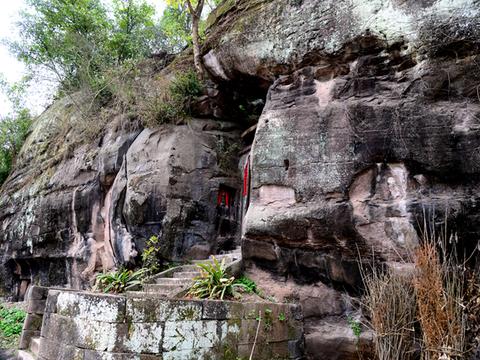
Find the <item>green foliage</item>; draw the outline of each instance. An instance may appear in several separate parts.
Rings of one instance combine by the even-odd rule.
[[[13,53],[28,66],[34,66],[46,68],[53,72],[61,83],[61,90],[67,92],[74,91],[83,87],[93,90],[94,95],[107,88],[109,78],[105,76],[107,70],[130,59],[136,59],[144,57],[154,50],[161,41],[158,28],[154,21],[155,9],[143,0],[114,0],[112,12],[107,8],[101,0],[26,0],[30,8],[21,14],[21,19],[18,25],[20,36],[18,41],[10,42],[10,47]]]
[[[182,74],[177,73],[174,79],[170,84],[166,93],[151,100],[148,107],[150,111],[141,113],[143,118],[148,126],[153,126],[157,124],[168,123],[173,123],[190,115],[192,111],[192,104],[195,98],[202,94],[203,90],[203,85],[194,71],[188,71]]]
[[[103,274],[99,274],[96,279],[95,289],[101,291],[105,293],[121,293],[125,291],[129,290],[137,286],[142,285],[144,279],[147,273],[147,269],[142,269],[135,271],[124,269],[120,269],[117,271]]]
[[[0,186],[5,181],[9,174],[17,156],[26,138],[32,123],[32,117],[28,109],[25,108],[24,97],[25,92],[29,79],[23,79],[22,81],[9,85],[0,75],[0,88],[10,101],[14,109],[8,116],[0,119]]]
[[[272,329],[273,324],[272,311],[270,308],[266,308],[264,312],[264,330],[267,332],[271,331]]]
[[[220,263],[214,256],[212,260],[213,261],[200,264],[198,264],[200,271],[200,275],[194,278],[194,282],[187,294],[196,298],[201,298],[218,299],[222,300],[226,297],[239,297],[236,288],[240,287],[245,288],[244,284],[235,283],[235,277],[229,277],[226,271],[225,260],[224,258]]]
[[[177,73],[175,79],[170,86],[170,94],[173,99],[180,102],[184,103],[184,107],[187,106],[186,110],[188,110],[193,99],[198,96],[202,94],[203,89],[203,85],[194,71],[188,71],[184,73]]]
[[[29,111],[24,109],[13,117],[8,117],[0,120],[0,185],[4,182],[10,173],[13,164],[14,164],[16,156],[19,152],[27,136],[32,120]]]
[[[146,56],[151,48],[151,44],[155,39],[155,28],[154,19],[155,11],[154,7],[148,4],[143,0],[113,0],[114,7],[113,11],[115,20],[114,24],[113,33],[109,41],[109,47],[112,53],[116,55],[117,61],[121,63],[127,59],[138,58]]]
[[[30,8],[21,14],[21,20],[18,24],[20,37],[19,41],[11,43],[11,48],[15,55],[27,65],[40,65],[46,67],[55,73],[62,82],[63,88],[78,87],[80,81],[89,81],[109,59],[102,46],[106,43],[111,26],[108,20],[106,9],[100,0],[26,0]]]
[[[0,329],[3,335],[7,337],[11,337],[17,335],[21,333],[26,314],[24,311],[16,308],[7,308],[0,304]]]
[[[142,253],[142,261],[143,267],[148,273],[148,275],[152,275],[157,273],[161,271],[163,263],[162,263],[160,243],[158,236],[152,236],[146,241],[146,246]]]
[[[165,48],[173,53],[178,52],[187,45],[190,45],[192,41],[191,32],[191,15],[181,7],[168,6],[165,10],[160,22],[160,27],[166,38]]]
[[[280,314],[279,312],[278,319],[278,320],[282,322],[286,321],[286,317],[285,313],[281,312]]]
[[[257,293],[257,286],[255,282],[249,278],[243,275],[241,277],[235,280],[235,284],[242,284],[246,292],[251,293]]]

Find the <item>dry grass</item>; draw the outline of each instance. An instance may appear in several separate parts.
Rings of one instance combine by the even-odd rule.
[[[364,270],[364,282],[366,289],[366,294],[364,298],[364,303],[371,316],[370,325],[376,334],[375,339],[375,349],[379,360],[408,360],[414,358],[414,352],[413,347],[415,335],[414,324],[416,315],[415,296],[411,275],[390,271],[384,272],[374,269],[370,274],[366,275]]]
[[[474,325],[467,322],[467,315],[472,313],[471,308],[477,297],[471,295],[472,300],[468,301],[465,260],[461,260],[457,253],[458,241],[456,235],[449,235],[445,226],[442,232],[436,232],[434,228],[428,229],[425,220],[421,244],[411,255],[413,271],[407,274],[392,270],[380,271],[374,268],[369,275],[363,266],[362,271],[365,288],[364,305],[370,313],[370,327],[376,332],[375,345],[378,360],[413,359],[415,344],[420,344],[421,360],[453,360],[466,358],[467,351],[466,328],[476,329]],[[416,331],[421,338],[415,339]]]
[[[431,238],[424,238],[424,243],[416,250],[415,261],[416,270],[414,282],[418,311],[418,317],[422,332],[423,340],[422,358],[426,360],[449,359],[462,359],[465,354],[465,333],[466,325],[463,301],[463,286],[464,282],[463,273],[464,266],[459,263],[455,253],[447,251],[447,243],[444,236]]]

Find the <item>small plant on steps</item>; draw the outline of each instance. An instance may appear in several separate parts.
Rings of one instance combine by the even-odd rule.
[[[130,290],[137,286],[142,285],[144,279],[148,272],[146,269],[142,269],[135,271],[124,269],[120,269],[120,270],[108,273],[98,275],[96,279],[95,289],[102,292],[107,293],[121,293],[125,291]]]
[[[187,294],[188,295],[197,298],[201,298],[218,299],[222,300],[226,297],[238,297],[240,296],[236,290],[238,288],[245,288],[245,284],[235,283],[235,277],[229,277],[226,271],[225,260],[224,258],[220,263],[214,256],[211,262],[202,263],[198,265],[200,271],[200,275],[194,278],[194,281]]]
[[[163,269],[163,263],[161,255],[160,241],[158,237],[154,235],[147,240],[145,248],[142,253],[142,261],[143,267],[148,274],[149,275],[153,275],[159,272]]]

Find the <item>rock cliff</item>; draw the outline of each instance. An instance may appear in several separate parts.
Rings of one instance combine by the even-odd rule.
[[[293,287],[291,293],[307,307],[307,348],[328,350],[352,340],[345,334],[347,323],[335,333],[330,325],[350,308],[344,294],[355,295],[359,288],[358,255],[401,267],[408,250],[419,242],[418,227],[426,214],[449,223],[468,250],[478,246],[480,154],[480,3],[475,0],[331,0],[226,0],[209,18],[210,27],[202,50],[205,66],[216,86],[203,100],[208,102],[212,93],[224,92],[230,100],[219,104],[219,112],[203,112],[185,123],[162,125],[154,129],[134,128],[121,114],[111,117],[102,136],[86,144],[68,146],[70,129],[59,139],[58,119],[78,119],[72,99],[59,100],[37,120],[12,174],[2,188],[0,214],[1,227],[0,246],[4,266],[3,287],[20,293],[29,282],[82,287],[94,271],[134,260],[148,235],[160,234],[168,256],[177,259],[217,250],[223,240],[217,225],[216,201],[220,187],[231,188],[238,204],[238,229],[230,229],[229,237],[236,237],[241,224],[243,253],[248,269],[263,269],[273,281]],[[251,124],[226,115],[231,105],[248,94],[252,103],[265,105],[253,135]],[[217,145],[226,138],[246,150],[231,154]],[[240,169],[221,170],[220,157],[227,152]],[[344,352],[333,352],[329,359],[346,359],[356,351],[346,346]],[[329,332],[333,338],[318,337],[318,332]],[[245,194],[242,188],[242,176],[247,175]],[[302,286],[315,289],[308,296]],[[317,305],[326,300],[330,306]]]

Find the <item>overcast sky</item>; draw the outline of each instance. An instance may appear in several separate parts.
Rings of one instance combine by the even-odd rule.
[[[11,0],[9,1],[2,1],[0,13],[0,39],[11,38],[15,36],[15,24],[19,17],[18,15],[20,10],[25,7],[25,0]],[[15,82],[21,79],[24,73],[24,66],[13,57],[9,53],[8,49],[5,45],[0,43],[0,71],[9,82]],[[28,96],[28,106],[37,113],[41,111],[47,101],[44,93],[49,91],[47,83],[32,90]],[[0,117],[8,114],[11,110],[10,105],[4,95],[0,93]],[[161,14],[165,6],[163,0],[146,0],[157,7],[157,15]]]

